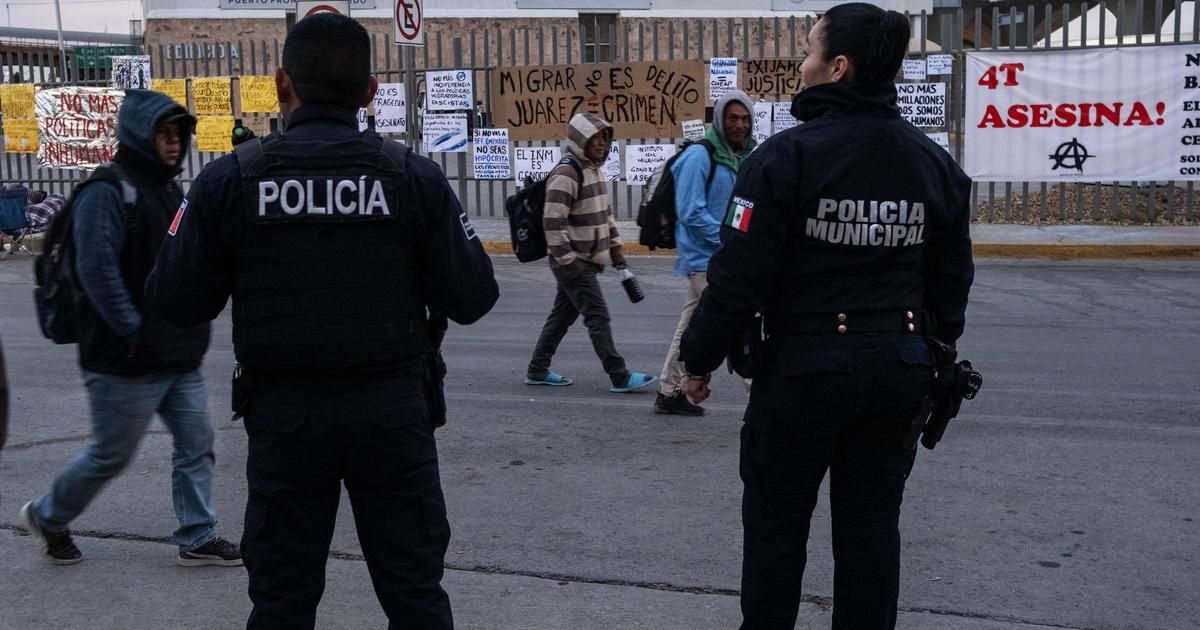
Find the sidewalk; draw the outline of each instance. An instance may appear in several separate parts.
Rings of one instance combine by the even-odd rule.
[[[1105,259],[1124,258],[1149,258],[1200,259],[1200,226],[1046,225],[992,224],[972,224],[971,229],[975,256],[980,257],[1024,257],[1066,259],[1077,258]],[[507,221],[501,219],[481,218],[471,221],[490,254],[512,254]],[[618,229],[627,243],[627,251],[632,254],[649,255],[674,255],[674,250],[659,250],[651,252],[636,244],[637,227],[634,221],[618,221]]]

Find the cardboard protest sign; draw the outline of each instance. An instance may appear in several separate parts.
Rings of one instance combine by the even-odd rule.
[[[92,169],[114,158],[117,147],[117,118],[125,91],[117,89],[68,86],[41,90],[35,96],[38,130],[41,141],[38,151],[39,163],[47,167]]]

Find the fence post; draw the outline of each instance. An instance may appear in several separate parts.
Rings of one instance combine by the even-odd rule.
[[[459,152],[457,156],[458,196],[461,204],[465,205],[467,201],[467,152]],[[463,52],[462,39],[456,36],[453,40],[453,50],[454,68],[459,69],[463,67]],[[472,137],[467,140],[473,142]]]

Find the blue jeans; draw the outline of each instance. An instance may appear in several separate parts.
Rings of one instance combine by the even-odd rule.
[[[50,492],[33,502],[33,513],[48,533],[63,532],[97,495],[106,483],[120,473],[132,459],[155,413],[159,414],[174,438],[172,489],[173,504],[180,524],[172,539],[184,551],[193,550],[215,538],[215,515],[211,500],[214,430],[207,408],[206,384],[198,370],[183,374],[158,374],[135,377],[125,377],[89,372],[83,373],[91,407],[93,429],[91,442],[55,480]]]

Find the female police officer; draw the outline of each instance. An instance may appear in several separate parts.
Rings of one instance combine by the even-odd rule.
[[[911,426],[932,386],[933,363],[925,334],[952,344],[961,334],[973,269],[968,228],[970,182],[949,155],[899,116],[893,82],[906,51],[910,28],[904,15],[855,2],[831,8],[809,33],[802,71],[806,89],[793,100],[792,113],[805,124],[769,139],[742,167],[721,232],[722,246],[710,262],[709,285],[683,339],[680,356],[685,365],[684,391],[696,402],[708,397],[708,378],[752,314],[762,312],[766,337],[742,431],[744,554],[742,589],[743,629],[792,628],[797,615],[811,514],[825,473],[829,469],[835,570],[833,628],[858,630],[895,627],[898,594],[900,541],[897,523],[904,485],[916,456]]]

